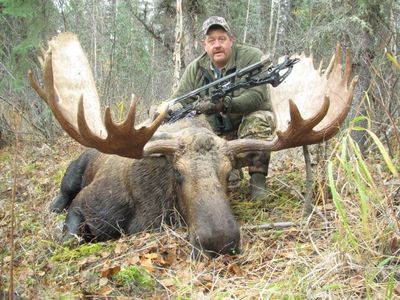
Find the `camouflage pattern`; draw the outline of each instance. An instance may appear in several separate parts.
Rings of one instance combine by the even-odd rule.
[[[222,17],[216,16],[212,16],[205,20],[202,26],[202,31],[204,35],[206,35],[210,27],[216,25],[221,26],[227,33],[231,35],[231,31],[229,26],[225,19]]]
[[[274,134],[275,128],[274,116],[272,112],[268,111],[263,111],[259,110],[244,116],[238,130],[238,138],[251,138],[263,140],[267,140],[272,139]]]

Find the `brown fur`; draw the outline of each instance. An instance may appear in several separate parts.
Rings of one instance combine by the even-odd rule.
[[[138,160],[103,154],[91,150],[91,154],[77,160],[83,166],[81,170],[72,168],[65,176],[63,181],[76,180],[75,174],[83,173],[80,192],[73,198],[64,202],[64,209],[69,205],[65,231],[65,239],[69,239],[74,234],[82,235],[86,239],[104,240],[118,238],[122,232],[128,234],[159,227],[163,220],[170,220],[170,212],[176,207],[188,225],[190,240],[196,247],[211,253],[224,253],[238,249],[240,241],[240,232],[231,210],[226,194],[227,177],[232,168],[233,159],[228,152],[226,141],[213,133],[204,122],[191,120],[193,121],[184,121],[160,128],[160,133],[157,138],[174,138],[185,146],[170,157],[151,157]],[[61,194],[68,198],[68,191],[61,189]],[[85,158],[88,163],[83,163]],[[79,222],[79,227],[74,226]]]

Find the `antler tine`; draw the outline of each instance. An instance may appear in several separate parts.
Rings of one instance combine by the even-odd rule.
[[[252,151],[275,151],[300,146],[304,144],[304,136],[308,136],[309,143],[321,140],[321,132],[315,131],[313,129],[326,115],[328,111],[330,103],[329,98],[325,97],[323,104],[317,113],[310,118],[304,119],[301,115],[297,106],[293,100],[289,100],[290,114],[291,120],[286,130],[282,131],[280,130],[276,132],[276,136],[270,141],[264,141],[249,139],[236,140],[228,142],[230,150],[235,154]],[[326,134],[330,134],[330,132],[326,132]]]
[[[43,67],[44,80],[44,84],[45,88],[41,88],[39,83],[35,80],[31,71],[28,72],[28,77],[31,85],[41,98],[45,101],[52,111],[54,116],[58,121],[64,130],[73,138],[83,145],[88,146],[88,145],[81,137],[79,133],[76,129],[65,116],[62,109],[58,104],[56,94],[57,94],[54,88],[54,81],[53,70],[51,60],[51,52],[47,52],[45,56],[45,61]]]
[[[304,145],[313,144],[327,140],[336,134],[346,117],[351,105],[355,85],[357,81],[357,76],[349,83],[351,75],[351,58],[350,51],[346,49],[346,67],[343,73],[342,60],[342,50],[339,42],[336,46],[335,55],[331,60],[324,74],[313,67],[311,56],[301,55],[299,63],[294,67],[291,75],[279,86],[270,90],[274,113],[276,117],[277,128],[275,137],[270,141],[243,140],[230,142],[230,146],[235,153],[250,151],[268,150],[272,151]]]
[[[167,106],[163,107],[162,113],[148,127],[139,125],[139,130],[134,127],[136,107],[133,95],[126,121],[120,124],[115,123],[112,119],[110,108],[106,108],[103,123],[100,112],[100,105],[94,79],[86,56],[75,34],[66,32],[58,35],[49,42],[49,48],[44,56],[43,74],[44,80],[44,87],[43,89],[35,79],[30,71],[28,75],[32,86],[39,95],[48,105],[64,130],[73,138],[84,146],[96,148],[103,153],[114,154],[131,158],[143,158],[143,149],[163,121],[167,113]],[[173,149],[169,146],[164,146],[158,141],[159,148],[167,153]]]
[[[29,70],[28,73],[28,78],[32,87],[41,98],[47,103],[47,96],[44,90],[40,87],[39,83],[35,80],[33,74],[31,70]]]
[[[125,125],[122,125],[128,128],[132,128],[132,125],[133,127],[135,123],[136,111],[136,98],[134,94],[131,95],[131,100],[130,105],[126,119],[123,124]]]
[[[349,82],[352,70],[352,60],[351,53],[349,48],[346,48],[346,64],[345,77],[345,81],[348,82]]]
[[[336,45],[335,58],[335,65],[341,65],[342,61],[342,51],[341,46],[339,42],[338,41]]]
[[[83,103],[83,97],[80,98],[78,109],[78,123],[79,131],[84,139],[91,147],[95,148],[104,153],[113,154],[130,158],[142,158],[144,155],[143,149],[157,129],[162,123],[167,114],[167,106],[163,107],[161,114],[157,117],[149,127],[142,126],[138,129],[135,129],[134,125],[136,106],[133,96],[132,100],[127,118],[123,123],[119,124],[114,123],[111,116],[110,108],[108,106],[105,111],[105,125],[107,132],[107,137],[103,138],[92,132],[87,123],[85,117],[85,111]]]

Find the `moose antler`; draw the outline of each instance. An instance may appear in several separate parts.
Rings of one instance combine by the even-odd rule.
[[[343,77],[341,47],[338,42],[333,66],[328,68],[324,74],[314,68],[312,56],[300,55],[300,61],[294,67],[291,75],[279,86],[270,90],[273,109],[276,119],[276,134],[271,141],[245,140],[235,140],[229,142],[229,146],[233,153],[238,153],[250,151],[263,151],[267,150],[274,151],[304,145],[314,144],[329,139],[335,135],[346,117],[352,102],[354,88],[358,77],[354,77],[349,86],[352,66],[350,51],[346,48],[346,66]]]
[[[114,154],[131,158],[141,158],[146,153],[151,153],[154,148],[161,149],[165,152],[170,152],[179,146],[175,143],[156,141],[152,144],[148,142],[163,121],[167,113],[167,104],[162,108],[159,116],[148,126],[139,126],[139,130],[134,127],[136,108],[133,96],[126,120],[119,124],[114,123],[111,116],[110,107],[106,108],[104,116],[104,125],[101,117],[99,99],[88,61],[76,36],[71,33],[61,33],[49,42],[49,48],[45,54],[43,66],[44,82],[44,89],[42,89],[34,78],[31,72],[29,72],[29,79],[33,88],[44,99],[63,128],[69,135],[83,145],[97,149],[103,153]],[[144,150],[145,145],[150,150]]]

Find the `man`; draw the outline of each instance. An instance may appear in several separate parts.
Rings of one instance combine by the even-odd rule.
[[[260,50],[252,47],[237,44],[229,26],[225,19],[221,17],[214,16],[209,18],[203,23],[202,30],[204,35],[203,44],[205,53],[193,61],[186,69],[180,81],[178,88],[172,98],[176,98],[226,75],[230,74],[249,65],[259,62],[263,54]],[[209,91],[202,96],[205,101],[200,101],[196,106],[197,113],[204,115],[216,133],[228,139],[237,138],[245,138],[268,139],[273,135],[273,116],[271,112],[271,106],[266,85],[238,90],[227,96],[218,103],[213,103],[207,99]],[[265,195],[265,178],[268,172],[270,153],[258,152],[241,157],[241,166],[249,166],[251,193],[253,199]],[[195,101],[195,99],[187,99],[183,106]],[[172,110],[180,109],[179,104],[173,106]]]

